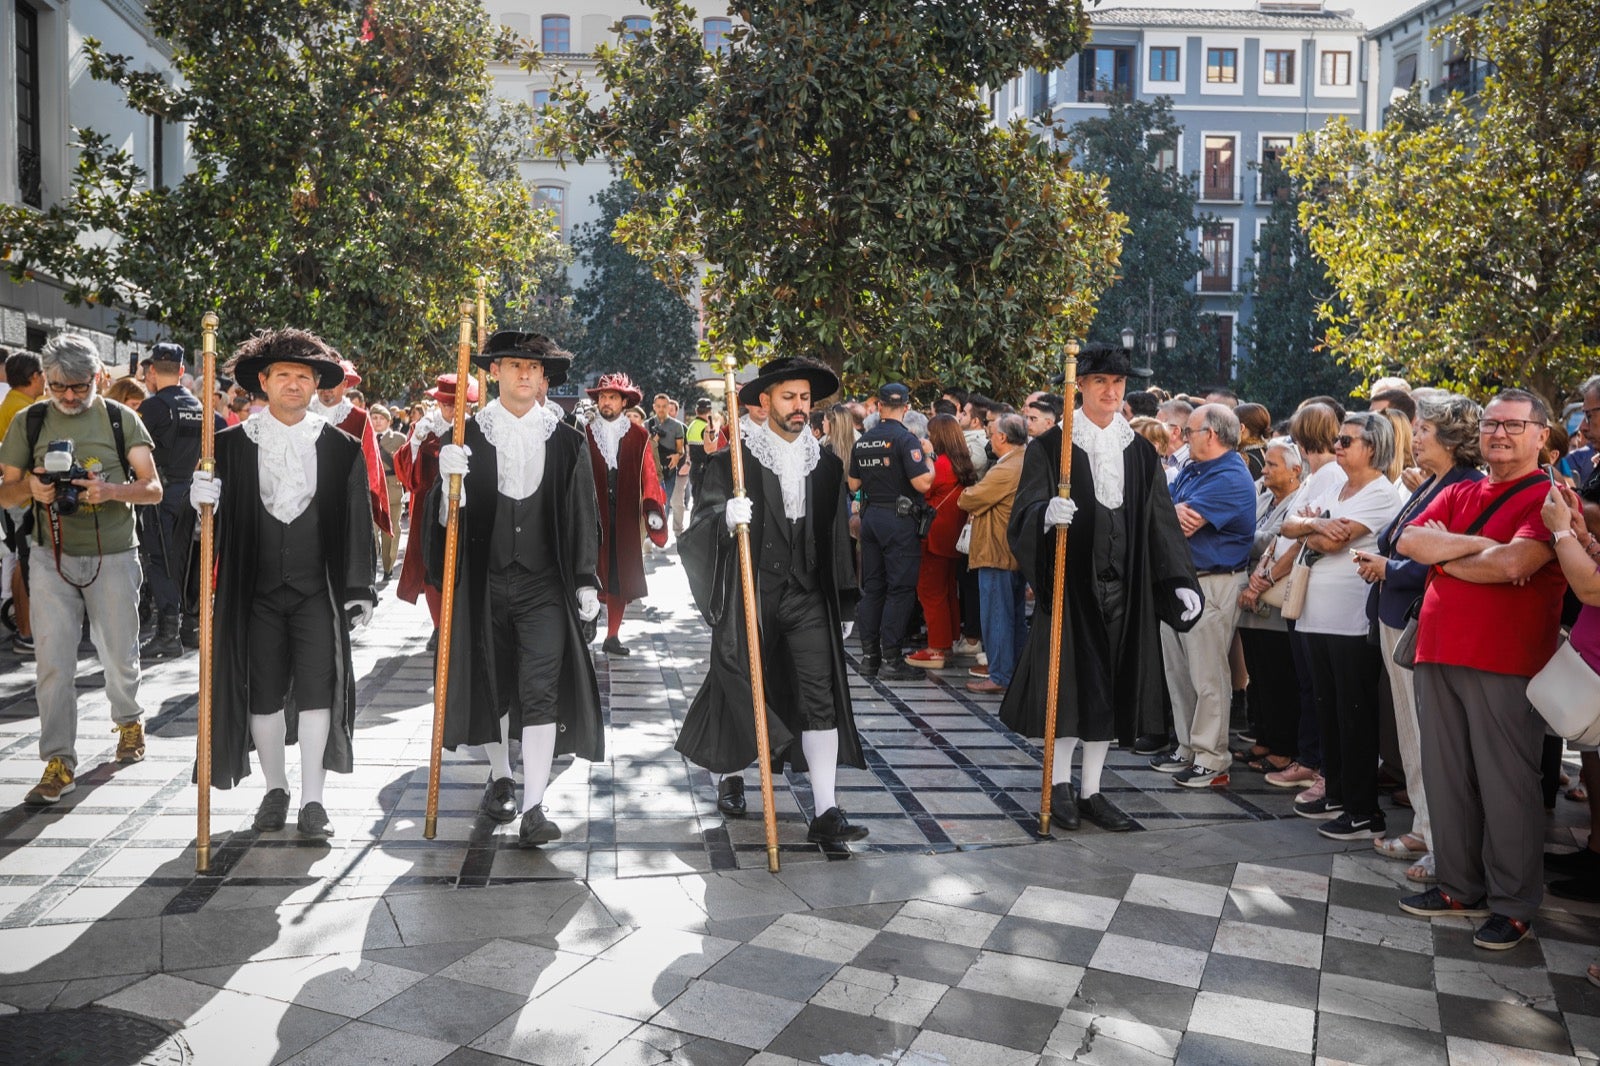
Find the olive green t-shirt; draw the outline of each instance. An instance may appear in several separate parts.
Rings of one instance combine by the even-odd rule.
[[[134,410],[98,396],[83,413],[73,416],[64,415],[51,403],[30,456],[27,448],[27,415],[21,412],[13,419],[0,446],[0,464],[30,471],[39,466],[51,440],[71,439],[76,462],[111,483],[127,483],[118,455],[107,408],[120,407],[125,447],[129,454],[140,445],[152,448],[152,439]],[[107,555],[131,550],[137,546],[133,505],[119,502],[109,502],[98,505],[82,504],[75,514],[60,517],[62,554],[74,556]],[[46,548],[52,548],[50,517],[39,507],[35,522],[35,541]]]

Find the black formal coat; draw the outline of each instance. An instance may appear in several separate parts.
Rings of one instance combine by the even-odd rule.
[[[731,448],[709,457],[691,524],[680,537],[679,547],[697,607],[713,631],[707,677],[687,710],[676,749],[695,763],[715,773],[735,773],[749,766],[757,756],[747,637],[736,540],[727,530],[723,510],[732,493]],[[806,483],[805,535],[813,538],[820,587],[832,636],[831,677],[839,738],[838,764],[866,768],[851,707],[840,617],[839,589],[854,584],[854,572],[840,572],[838,546],[849,544],[848,515],[841,508],[844,469],[841,461],[824,449]],[[799,702],[794,664],[786,653],[784,633],[761,633],[762,659],[769,743],[774,773],[787,764],[802,772],[808,768],[798,737],[806,720]],[[759,568],[762,546],[775,539],[766,535],[768,522],[785,523],[780,481],[747,451],[743,453],[745,487],[754,508],[749,532],[758,591],[764,576]]]
[[[1096,505],[1090,459],[1074,444],[1069,497],[1078,505],[1069,533],[1056,735],[1131,743],[1137,735],[1165,732],[1164,685],[1159,623],[1186,632],[1193,624],[1178,621],[1182,610],[1175,591],[1184,587],[1199,593],[1198,581],[1157,454],[1149,442],[1136,434],[1124,453],[1127,536],[1123,572],[1128,599],[1121,657],[1114,660],[1095,590],[1093,551]],[[1028,444],[1008,530],[1008,542],[1034,592],[1036,608],[1028,640],[1000,709],[1001,719],[1016,732],[1029,737],[1043,737],[1048,676],[1056,530],[1043,529],[1043,512],[1059,485],[1061,430],[1056,426]]]
[[[258,569],[258,519],[264,513],[259,482],[259,449],[238,424],[216,434],[216,473],[222,482],[222,497],[216,513],[217,550],[214,621],[212,776],[214,786],[226,790],[249,775],[249,626]],[[352,740],[356,709],[350,642],[342,605],[357,600],[376,603],[373,579],[376,563],[366,468],[360,442],[331,426],[324,428],[316,439],[317,485],[312,505],[316,507],[327,582],[327,601],[337,642],[335,703],[323,767],[345,774],[353,769]],[[298,712],[291,695],[286,707],[287,743],[297,743]]]
[[[516,662],[498,662],[490,629],[489,558],[498,500],[497,451],[473,419],[467,419],[465,440],[471,455],[460,522],[444,744],[453,750],[463,744],[477,745],[501,740],[499,718],[517,681]],[[585,435],[563,423],[547,438],[541,492],[558,494],[539,541],[553,553],[563,589],[566,611],[561,629],[548,637],[565,645],[558,679],[556,755],[571,753],[593,762],[604,758],[603,722],[593,660],[577,612],[576,594],[580,587],[596,588],[601,526]],[[424,503],[428,582],[442,588],[445,529],[437,520],[449,478],[438,477]]]

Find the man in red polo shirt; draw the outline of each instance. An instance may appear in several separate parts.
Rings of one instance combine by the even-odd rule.
[[[392,535],[394,531],[389,510],[387,485],[375,432],[369,422],[366,409],[356,405],[346,395],[347,390],[360,384],[362,379],[349,360],[339,359],[345,374],[344,382],[333,388],[319,389],[309,409],[360,441],[368,475],[371,508],[375,527],[384,534]]]
[[[1486,917],[1474,938],[1476,946],[1497,951],[1513,947],[1526,937],[1543,897],[1544,814],[1540,792],[1540,758],[1545,725],[1526,699],[1526,685],[1556,651],[1565,583],[1540,514],[1550,481],[1538,465],[1551,417],[1544,400],[1521,389],[1507,389],[1490,401],[1479,424],[1479,443],[1491,476],[1483,481],[1459,483],[1443,490],[1403,533],[1396,548],[1410,559],[1433,566],[1419,621],[1415,678],[1425,784],[1430,808],[1439,886],[1400,901],[1402,910],[1424,916]]]

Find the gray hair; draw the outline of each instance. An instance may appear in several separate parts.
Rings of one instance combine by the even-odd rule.
[[[96,380],[102,368],[99,352],[92,339],[82,333],[62,332],[53,337],[45,346],[40,357],[43,370],[48,380],[53,370],[57,380],[67,383],[76,383]]]
[[[1028,439],[1027,428],[1025,419],[1021,414],[1009,413],[1000,416],[994,423],[995,427],[1003,434],[1008,445],[1015,447],[1025,444]]]
[[[1586,397],[1593,396],[1600,397],[1600,375],[1594,375],[1585,380],[1580,388],[1580,395]]]
[[[1303,480],[1308,474],[1308,463],[1300,448],[1292,438],[1287,436],[1281,436],[1270,439],[1266,445],[1266,451],[1278,450],[1284,453],[1287,466],[1298,473],[1299,477]]]
[[[1395,458],[1395,435],[1393,426],[1383,413],[1361,412],[1348,413],[1342,424],[1359,426],[1372,452],[1370,466],[1380,471],[1387,471]]]
[[[1451,455],[1453,464],[1462,467],[1477,467],[1481,461],[1478,430],[1481,408],[1470,398],[1453,393],[1434,399],[1424,399],[1418,403],[1418,419],[1432,426],[1437,442]],[[1590,380],[1600,382],[1600,378]]]
[[[1187,418],[1195,409],[1185,401],[1173,399],[1160,404],[1158,408],[1158,413],[1174,413]]]
[[[1206,426],[1212,430],[1219,443],[1231,449],[1238,449],[1241,437],[1241,425],[1237,416],[1232,409],[1222,403],[1209,403],[1201,406],[1198,410],[1202,417]]]
[[[928,417],[920,411],[908,409],[902,417],[902,424],[916,436],[920,439],[925,438],[928,434]]]

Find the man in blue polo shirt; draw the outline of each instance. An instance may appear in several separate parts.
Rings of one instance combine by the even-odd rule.
[[[1238,615],[1238,597],[1246,580],[1255,522],[1255,491],[1247,466],[1239,452],[1240,424],[1231,409],[1219,404],[1206,404],[1191,412],[1181,433],[1192,460],[1178,474],[1171,487],[1173,500],[1205,601],[1201,617],[1189,631],[1181,634],[1162,624],[1161,641],[1178,742],[1176,750],[1156,756],[1150,765],[1159,771],[1174,774],[1177,784],[1193,788],[1226,787],[1232,757],[1227,745],[1231,694],[1228,654]]]

